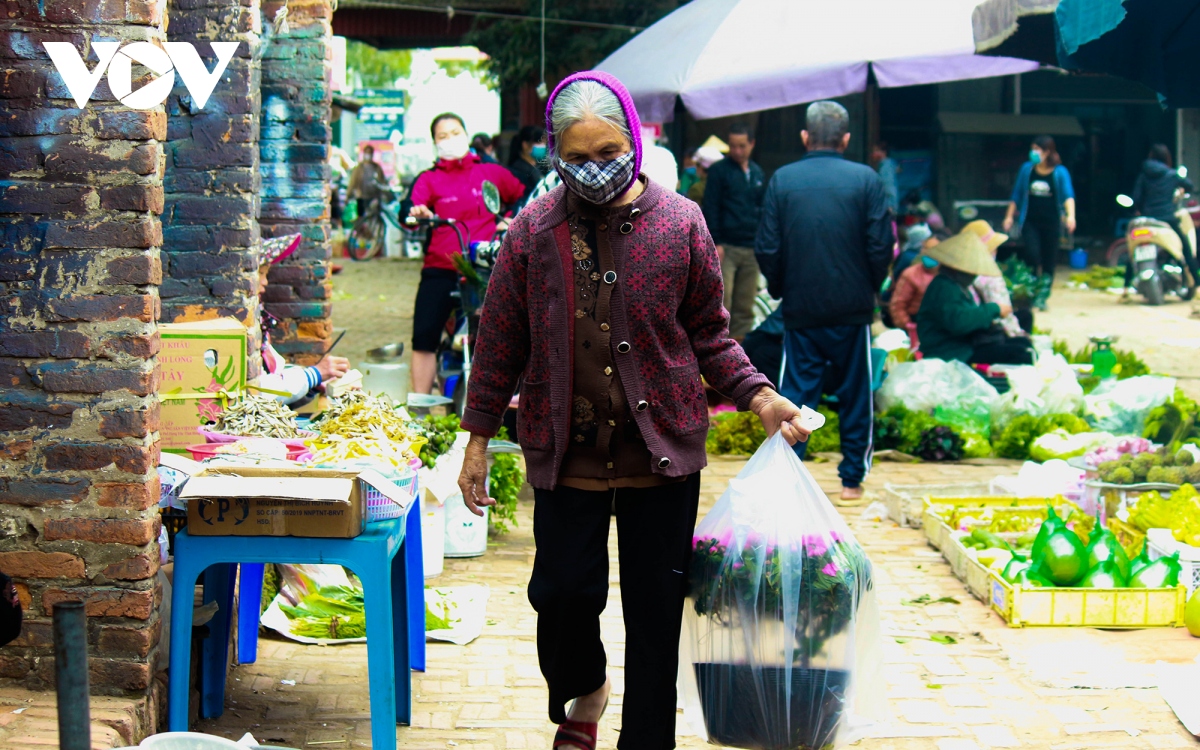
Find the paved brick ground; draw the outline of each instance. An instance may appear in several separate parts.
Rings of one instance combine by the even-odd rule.
[[[855,513],[846,513],[878,567],[887,652],[885,676],[895,721],[885,736],[863,741],[859,747],[875,750],[970,750],[1012,747],[1069,750],[1099,748],[1167,748],[1196,746],[1154,689],[1065,689],[1035,678],[1019,656],[1023,639],[1061,638],[1073,649],[1080,648],[1079,631],[1012,631],[969,594],[919,532],[886,523],[861,522]],[[420,750],[453,747],[488,749],[549,748],[553,728],[545,718],[546,693],[535,661],[535,617],[525,598],[524,587],[532,561],[530,503],[522,503],[519,528],[493,543],[486,557],[450,562],[437,584],[487,583],[492,589],[484,635],[466,647],[430,643],[428,672],[413,675],[416,695],[413,726],[400,728],[398,747]],[[235,738],[251,730],[259,740],[300,748],[369,747],[365,647],[306,647],[269,636],[263,639],[259,663],[235,668],[230,676],[228,710],[220,720],[201,722],[200,730]],[[602,747],[615,747],[623,688],[623,629],[614,563],[613,589],[602,623],[616,687],[608,717],[602,726]],[[905,465],[879,463],[870,484],[879,489],[885,482],[938,483],[984,479],[997,474],[997,467]],[[1116,633],[1127,652],[1144,654],[1146,664],[1165,648],[1183,659],[1200,651],[1200,641],[1190,641],[1183,630]],[[702,504],[708,509],[742,462],[718,459],[705,473]],[[899,602],[923,594],[955,597],[962,603],[912,607]],[[827,492],[838,488],[833,464],[809,464]],[[706,747],[680,722],[679,748]],[[959,642],[947,646],[927,639],[932,632],[952,634]]]

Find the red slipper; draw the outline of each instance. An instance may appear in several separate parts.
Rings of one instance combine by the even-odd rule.
[[[575,748],[579,750],[596,750],[598,738],[598,723],[585,723],[572,720],[568,720],[560,725],[555,735],[552,747],[555,750],[562,748]]]

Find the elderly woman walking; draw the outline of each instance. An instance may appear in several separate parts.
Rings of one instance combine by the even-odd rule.
[[[486,447],[520,381],[521,397],[517,431],[535,493],[534,533],[537,550],[528,596],[538,615],[537,643],[540,666],[549,688],[549,716],[559,726],[554,748],[593,750],[610,688],[598,619],[608,599],[608,528],[615,508],[626,640],[624,701],[619,749],[664,750],[675,747],[677,653],[692,534],[695,526],[708,423],[707,402],[701,378],[760,417],[769,434],[781,429],[790,442],[806,438],[796,405],[776,394],[728,334],[720,262],[697,205],[641,175],[641,127],[627,90],[613,77],[593,70],[568,77],[550,96],[547,113],[550,159],[564,183],[526,207],[514,221],[489,284],[462,426],[472,434],[459,483],[468,506],[477,513],[494,501],[486,497]]]

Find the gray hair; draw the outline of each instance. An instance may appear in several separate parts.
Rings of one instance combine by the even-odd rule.
[[[580,80],[570,84],[559,92],[554,101],[550,116],[551,135],[553,144],[551,158],[557,158],[560,140],[565,131],[576,124],[591,119],[598,119],[611,125],[632,144],[633,139],[624,110],[618,98],[609,88],[598,82],[589,80]]]
[[[806,110],[806,129],[809,135],[809,149],[839,149],[843,138],[849,131],[849,116],[847,111],[840,103],[826,100],[813,103]]]

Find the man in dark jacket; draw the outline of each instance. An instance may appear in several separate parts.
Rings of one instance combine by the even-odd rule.
[[[838,399],[843,460],[838,470],[843,484],[842,500],[852,502],[862,498],[861,484],[870,468],[873,416],[871,389],[870,326],[873,321],[876,295],[887,274],[895,239],[882,181],[870,167],[845,160],[842,155],[849,142],[849,118],[844,106],[825,100],[809,106],[802,138],[809,152],[800,160],[779,170],[770,181],[764,201],[762,221],[757,232],[756,255],[772,296],[781,297],[785,327],[783,372],[780,392],[795,402],[816,408],[823,390],[831,390]],[[798,444],[797,454],[803,457],[805,444]]]
[[[1168,223],[1181,239],[1185,261],[1195,281],[1200,284],[1200,264],[1197,260],[1195,250],[1191,245],[1189,234],[1185,233],[1176,212],[1175,194],[1178,188],[1191,193],[1195,188],[1191,181],[1172,168],[1172,157],[1169,148],[1162,144],[1155,144],[1151,149],[1136,180],[1132,197],[1135,206],[1142,215]],[[1132,263],[1127,263],[1125,287],[1130,287],[1132,280]]]
[[[728,155],[709,168],[702,203],[702,210],[721,259],[724,288],[724,305],[730,316],[730,335],[740,343],[753,327],[755,298],[758,292],[759,268],[755,259],[754,247],[765,183],[763,169],[750,159],[755,144],[753,131],[745,124],[733,124],[728,135]]]

